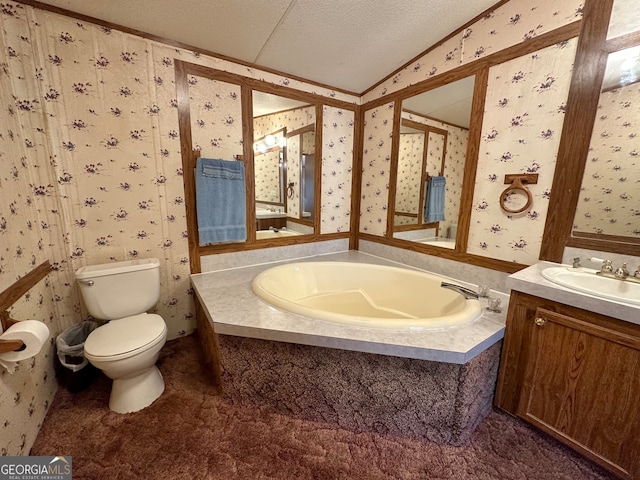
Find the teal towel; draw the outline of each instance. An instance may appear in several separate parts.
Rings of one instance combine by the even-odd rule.
[[[246,241],[247,236],[246,223],[246,204],[244,162],[233,160],[209,159],[201,157],[197,159],[195,176],[196,192],[196,201],[199,241],[200,245],[205,245],[211,243]]]
[[[425,222],[429,223],[436,222],[445,220],[444,210],[445,206],[445,202],[446,180],[444,176],[430,176],[427,182],[424,211]]]

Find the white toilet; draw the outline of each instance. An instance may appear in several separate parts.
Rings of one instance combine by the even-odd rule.
[[[75,274],[84,302],[90,314],[97,320],[110,320],[92,332],[85,341],[84,354],[89,362],[113,380],[109,404],[110,409],[119,413],[135,412],[148,406],[164,392],[164,381],[160,372],[155,365],[161,349],[166,342],[167,332],[166,324],[160,315],[145,313],[159,301],[160,289],[159,259],[141,259],[90,266],[79,268]]]

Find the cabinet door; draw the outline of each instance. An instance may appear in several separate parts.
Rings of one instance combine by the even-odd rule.
[[[597,462],[626,478],[640,478],[640,462],[637,457],[640,450],[640,338],[541,308],[537,308],[532,331],[530,349],[523,382],[523,389],[517,408],[517,415],[558,438]]]

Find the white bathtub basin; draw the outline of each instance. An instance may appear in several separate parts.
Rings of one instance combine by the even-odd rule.
[[[252,282],[253,292],[268,303],[280,309],[311,317],[334,322],[392,329],[397,328],[428,329],[470,324],[482,316],[482,309],[479,301],[474,299],[468,300],[457,292],[439,287],[442,280],[451,281],[432,274],[401,268],[368,264],[343,262],[302,262],[273,267],[258,274]]]

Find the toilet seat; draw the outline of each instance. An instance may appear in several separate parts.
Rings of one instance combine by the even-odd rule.
[[[99,327],[90,334],[84,344],[84,351],[87,358],[91,357],[105,361],[122,359],[130,357],[153,346],[166,338],[166,325],[162,317],[156,314],[143,314],[117,319]]]

